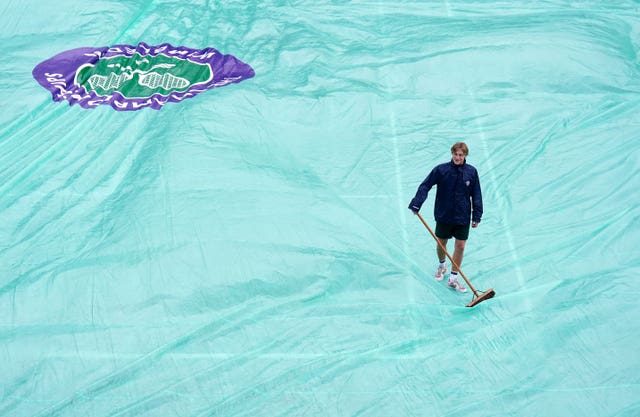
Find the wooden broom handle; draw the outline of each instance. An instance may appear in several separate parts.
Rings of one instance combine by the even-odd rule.
[[[460,268],[460,267],[453,259],[446,249],[446,248],[428,225],[424,219],[419,212],[415,211],[414,212],[427,229],[432,236],[451,262],[456,268],[475,295],[476,297],[480,297],[479,296],[476,290]]]

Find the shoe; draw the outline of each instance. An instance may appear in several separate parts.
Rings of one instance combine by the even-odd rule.
[[[449,287],[456,290],[458,292],[462,293],[466,293],[467,289],[458,282],[457,278],[452,279],[451,276],[448,280],[447,285]]]
[[[434,278],[438,281],[442,281],[447,270],[447,267],[445,266],[439,266],[435,274]]]

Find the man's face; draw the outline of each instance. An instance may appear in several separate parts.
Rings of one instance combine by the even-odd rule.
[[[462,165],[465,159],[465,155],[461,150],[457,150],[453,152],[452,153],[452,158],[455,165]]]

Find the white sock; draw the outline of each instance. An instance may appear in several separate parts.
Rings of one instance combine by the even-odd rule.
[[[447,265],[445,265],[445,260],[440,260],[439,267],[443,268]]]
[[[457,281],[457,277],[458,273],[454,271],[452,271],[450,276],[450,280],[453,281]]]

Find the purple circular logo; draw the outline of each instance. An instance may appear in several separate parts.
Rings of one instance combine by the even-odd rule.
[[[92,108],[105,104],[119,111],[129,111],[149,107],[159,110],[166,102],[179,102],[210,89],[245,80],[254,76],[254,70],[247,64],[230,55],[223,55],[214,48],[207,48],[199,50],[181,46],[175,47],[166,43],[154,47],[140,42],[137,46],[127,45],[117,45],[110,47],[88,48],[79,48],[66,51],[40,63],[33,69],[33,76],[43,87],[51,92],[54,101],[68,100],[70,105],[77,104],[84,108]]]

